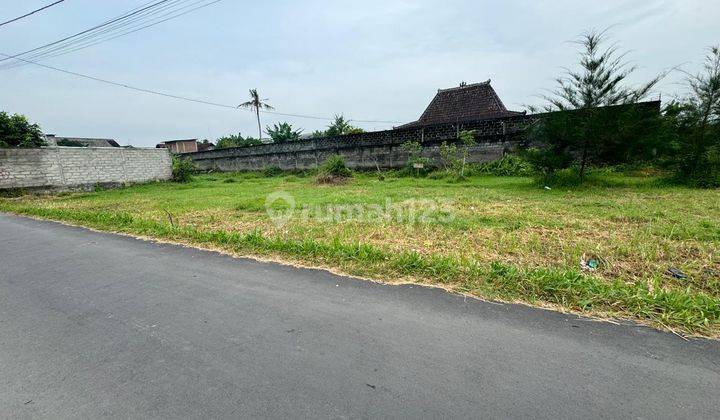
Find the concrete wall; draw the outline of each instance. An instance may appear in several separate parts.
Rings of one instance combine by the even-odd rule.
[[[34,149],[0,149],[0,189],[27,188],[74,189],[102,184],[121,184],[170,179],[172,175],[170,153],[165,149],[86,148],[82,147],[49,147]]]
[[[402,149],[402,144],[408,141],[417,141],[423,144],[423,155],[431,158],[439,164],[439,146],[444,141],[455,142],[460,131],[467,130],[475,130],[478,145],[470,150],[470,162],[480,162],[499,159],[507,152],[514,149],[522,140],[522,134],[533,119],[527,115],[503,118],[382,131],[306,140],[280,144],[270,144],[244,148],[215,149],[211,151],[183,154],[182,156],[191,158],[198,168],[205,170],[228,171],[257,170],[276,165],[282,169],[309,169],[321,164],[329,155],[338,154],[344,157],[348,166],[355,169],[396,168],[405,166],[408,156]]]

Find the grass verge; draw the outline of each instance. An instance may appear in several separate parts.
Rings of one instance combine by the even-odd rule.
[[[665,288],[659,280],[626,281],[601,279],[570,268],[546,267],[525,267],[501,261],[480,261],[474,258],[420,253],[412,250],[396,252],[358,241],[325,241],[309,238],[299,240],[281,236],[268,236],[256,229],[248,233],[203,229],[190,226],[173,226],[169,223],[136,216],[127,212],[45,207],[14,200],[0,200],[0,210],[13,213],[67,222],[102,230],[156,238],[163,240],[219,249],[236,254],[275,257],[288,261],[337,269],[343,273],[393,282],[401,279],[442,286],[452,290],[485,298],[552,306],[589,315],[635,319],[660,328],[675,329],[691,334],[718,338],[720,330],[720,298],[691,288]]]

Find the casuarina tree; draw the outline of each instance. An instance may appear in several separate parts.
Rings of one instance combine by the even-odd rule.
[[[666,111],[666,118],[674,133],[673,149],[671,159],[675,164],[679,177],[684,181],[694,185],[705,187],[720,187],[720,45],[709,49],[702,70],[695,74],[687,74],[687,82],[690,91],[688,96],[670,105]]]
[[[545,97],[547,104],[541,109],[550,113],[539,123],[535,133],[535,139],[541,145],[529,156],[538,166],[551,165],[544,170],[552,171],[564,165],[577,164],[581,182],[589,162],[596,160],[600,163],[604,160],[627,158],[630,151],[625,149],[636,139],[637,132],[647,131],[645,113],[639,112],[633,107],[613,107],[619,105],[634,104],[646,98],[663,75],[658,76],[639,86],[630,86],[627,79],[637,69],[624,60],[626,54],[619,52],[615,45],[605,46],[605,32],[591,31],[582,35],[577,42],[581,47],[577,69],[567,69],[565,74],[556,80],[557,86]]]

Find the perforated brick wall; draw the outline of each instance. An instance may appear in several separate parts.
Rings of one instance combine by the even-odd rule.
[[[439,145],[444,141],[452,142],[457,141],[458,134],[464,130],[474,130],[478,145],[470,150],[470,162],[490,161],[501,158],[507,151],[515,149],[523,139],[522,134],[535,118],[528,116],[515,116],[487,120],[460,122],[453,124],[439,124],[430,126],[371,132],[341,136],[320,138],[279,144],[270,144],[244,148],[215,149],[211,151],[183,154],[182,156],[191,158],[200,169],[222,171],[256,170],[271,166],[276,166],[282,169],[308,169],[316,166],[333,154],[338,154],[344,157],[349,167],[358,169],[391,168],[403,167],[407,163],[408,154],[403,151],[402,144],[408,141],[417,141],[423,144],[423,155],[439,161]]]

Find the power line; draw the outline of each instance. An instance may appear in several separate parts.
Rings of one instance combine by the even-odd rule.
[[[158,8],[143,11],[143,13],[78,37],[50,48],[41,49],[30,55],[24,55],[24,58],[31,60],[51,58],[74,52],[102,43],[157,25],[219,2],[220,0],[215,0],[208,2],[204,0],[195,1],[189,4],[182,4],[193,0],[174,0]],[[22,62],[5,63],[2,69],[24,66]],[[166,11],[167,13],[157,16],[152,16]],[[138,22],[139,26],[131,26]],[[118,34],[122,30],[126,31]],[[147,24],[144,22],[152,22]]]
[[[118,17],[95,26],[77,33],[47,44],[1,59],[0,62],[26,55],[39,50],[45,48],[59,44],[63,42],[90,32],[128,18],[144,11],[158,6],[169,1],[170,0],[161,0],[157,2],[124,14]]]
[[[238,109],[237,106],[181,96],[154,90],[142,88],[89,75],[60,68],[44,64],[18,57],[14,57],[8,54],[0,53],[0,55],[27,63],[66,74],[98,82],[139,92],[161,96],[174,99],[229,109]],[[335,118],[298,114],[285,113],[273,111],[260,110],[261,113],[300,118],[332,121]],[[365,120],[351,119],[352,121],[364,123],[377,123],[400,124],[403,122],[395,121],[371,120]]]
[[[60,3],[64,2],[66,0],[59,0],[38,9],[32,11],[26,14],[4,22],[0,23],[0,27],[4,26],[8,24],[19,20],[30,16],[34,14],[49,8]]]

